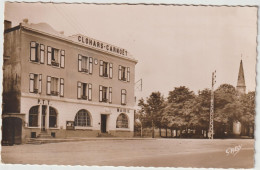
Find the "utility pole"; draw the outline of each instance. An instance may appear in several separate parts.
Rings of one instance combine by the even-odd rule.
[[[216,82],[216,69],[213,73],[212,71],[212,83],[211,94],[211,98],[210,113],[210,117],[209,132],[209,139],[213,139],[214,131],[214,86]]]

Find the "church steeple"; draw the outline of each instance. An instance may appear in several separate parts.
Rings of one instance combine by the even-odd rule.
[[[246,88],[244,75],[243,64],[242,60],[241,59],[240,65],[238,77],[237,84],[237,88],[236,86],[237,91],[241,94],[245,94],[246,92]]]

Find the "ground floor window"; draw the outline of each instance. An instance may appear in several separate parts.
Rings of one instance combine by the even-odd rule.
[[[29,126],[32,127],[37,127],[38,125],[38,118],[39,106],[33,106],[29,111]]]
[[[57,113],[56,109],[52,108],[54,107],[49,107],[49,127],[57,127]]]
[[[87,110],[81,109],[83,110],[78,111],[75,117],[74,122],[75,126],[83,126],[83,127],[87,126],[91,126],[91,125],[90,115]]]
[[[123,113],[121,113],[118,117],[116,123],[116,128],[128,128],[128,120],[127,116]]]

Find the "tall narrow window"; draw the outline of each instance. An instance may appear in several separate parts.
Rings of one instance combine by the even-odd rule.
[[[49,127],[56,128],[57,126],[57,113],[56,109],[52,108],[54,107],[49,107]]]
[[[29,90],[31,93],[41,93],[41,80],[42,82],[41,77],[41,75],[31,73],[29,76],[30,77]]]
[[[50,65],[58,67],[60,66],[60,62],[59,64],[61,58],[63,58],[64,64],[63,62],[63,66],[64,68],[65,61],[65,57],[64,59],[65,51],[63,57],[59,57],[59,54],[60,50],[52,47],[49,47],[48,45],[47,50],[47,64]]]
[[[80,53],[78,56],[78,71],[81,72],[92,74],[93,70],[93,59],[92,57],[82,56]]]
[[[77,85],[78,90],[77,91],[78,95],[77,93],[78,99],[82,99],[87,100],[87,99],[92,100],[92,84],[85,83],[81,82],[78,82]]]
[[[129,67],[119,66],[119,75],[118,73],[119,77],[119,80],[125,81],[129,82],[130,80],[130,68]]]
[[[108,69],[109,71],[108,63],[107,62],[103,62],[103,77],[108,77]]]
[[[126,105],[126,91],[127,90],[123,89],[121,91],[121,103],[122,105]]]
[[[39,56],[40,58],[39,51],[40,51],[39,48],[39,44],[33,41],[30,43],[30,61],[39,62]]]
[[[113,68],[113,64],[111,63],[105,62],[101,60],[100,61],[100,76],[105,77],[107,77],[112,78],[112,74],[113,74],[112,70]]]
[[[109,102],[109,88],[104,86],[99,86],[99,101],[102,102]],[[111,88],[111,92],[112,92],[112,88],[110,87]]]
[[[59,94],[59,78],[47,76],[47,94],[55,96],[58,96]],[[64,87],[64,79],[60,80],[62,84],[61,84],[62,86],[60,87]],[[64,95],[64,89],[63,88],[61,92],[63,93],[61,96]]]
[[[38,118],[39,106],[34,106],[30,108],[29,113],[29,127],[37,127],[38,125]]]
[[[45,50],[45,46],[42,44],[40,44],[40,63],[43,64],[44,64],[44,60]]]

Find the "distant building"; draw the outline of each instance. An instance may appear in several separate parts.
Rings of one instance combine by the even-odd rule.
[[[241,59],[240,64],[237,83],[236,89],[238,93],[238,95],[241,95],[246,94],[246,87],[244,74],[243,65],[243,63]],[[241,126],[243,126],[240,122],[236,121],[237,122],[233,122],[233,134],[238,135],[242,134],[241,133],[241,129],[244,128]]]
[[[243,63],[241,59],[239,70],[237,84],[236,89],[239,94],[246,94],[246,87],[244,74],[243,65]]]
[[[137,60],[134,59],[127,50],[117,47],[113,45],[78,34],[68,37],[61,32],[57,32],[47,24],[43,23],[35,24],[29,24],[27,19],[15,27],[11,27],[11,22],[5,22],[4,43],[3,86],[3,143],[23,143],[29,138],[44,136],[50,136],[59,138],[70,137],[95,137],[104,134],[108,134],[112,136],[133,136],[134,124],[134,109],[135,101],[134,97],[135,67]]]

